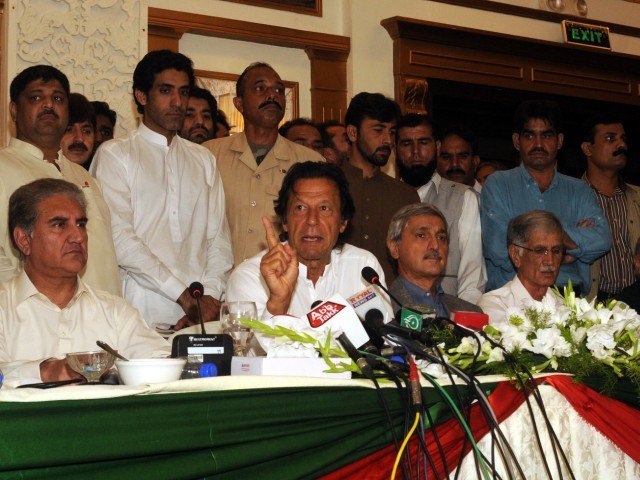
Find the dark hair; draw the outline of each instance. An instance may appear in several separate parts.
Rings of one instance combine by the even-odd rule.
[[[436,127],[435,123],[432,118],[427,115],[414,113],[409,113],[400,117],[397,124],[396,128],[396,132],[398,132],[403,128],[414,128],[420,126],[425,126],[431,129],[433,137],[436,133]],[[396,143],[398,140],[398,135],[396,135]]]
[[[247,74],[253,70],[257,68],[266,68],[270,69],[275,72],[275,69],[265,62],[255,62],[247,66],[237,79],[236,84],[236,97],[242,97],[244,92],[244,81]]]
[[[86,97],[78,93],[71,93],[69,96],[69,114],[68,125],[90,121],[95,131],[96,125],[96,115],[93,107]]]
[[[383,122],[388,122],[397,121],[401,115],[401,111],[399,105],[393,100],[379,93],[375,93],[361,92],[352,98],[347,110],[345,117],[345,125],[352,125],[359,129],[363,120],[368,118]]]
[[[217,113],[216,122],[222,124],[227,130],[231,130],[231,127],[224,111],[218,108]],[[216,130],[217,132],[217,127]]]
[[[28,84],[35,80],[42,80],[47,83],[51,80],[57,80],[61,85],[67,96],[70,94],[70,87],[68,79],[65,74],[56,68],[48,65],[35,65],[22,70],[12,81],[10,87],[10,98],[12,102],[17,102],[19,96],[24,90]]]
[[[330,120],[315,125],[321,135],[323,147],[327,148],[331,148],[335,149],[336,147],[335,143],[332,137],[328,131],[329,128],[334,127],[345,127],[344,124],[337,120]]]
[[[204,100],[208,103],[211,110],[212,119],[214,120],[214,125],[217,118],[218,106],[217,101],[210,91],[206,89],[195,86],[190,89],[189,97],[196,98]]]
[[[521,103],[518,107],[514,116],[513,133],[521,134],[524,129],[525,124],[532,119],[539,119],[547,122],[554,129],[556,133],[562,133],[563,129],[562,120],[562,114],[558,105],[556,102],[547,100],[529,100]]]
[[[281,126],[278,131],[280,135],[286,138],[288,132],[292,127],[299,126],[310,126],[317,129],[317,126],[313,122],[313,121],[307,118],[300,118],[302,117],[288,121]]]
[[[144,113],[144,107],[138,101],[135,96],[135,91],[138,90],[148,94],[152,87],[156,75],[166,70],[173,69],[187,74],[189,81],[190,90],[195,85],[195,77],[192,62],[190,58],[180,53],[169,50],[155,50],[147,53],[137,65],[134,71],[133,78],[133,84],[134,98],[139,113]]]
[[[339,235],[338,239],[337,246],[342,246],[345,242],[345,236],[355,212],[355,208],[354,203],[349,191],[349,184],[342,170],[336,165],[330,163],[307,161],[306,162],[298,163],[291,167],[283,180],[278,196],[274,203],[276,213],[284,226],[287,220],[287,205],[295,184],[298,180],[305,179],[327,179],[334,182],[338,188],[340,196],[340,202],[341,218],[342,222],[347,221],[347,229]],[[280,237],[283,241],[287,239],[287,232],[283,232]]]
[[[96,117],[100,115],[107,117],[115,128],[116,123],[117,115],[115,111],[110,108],[108,102],[98,101],[90,102],[94,109]]]
[[[624,127],[624,123],[621,117],[613,112],[607,111],[592,114],[582,125],[581,134],[581,141],[584,142],[594,143],[596,126],[602,125],[622,124]]]
[[[9,199],[9,206],[8,221],[9,235],[13,245],[23,258],[22,252],[18,247],[15,241],[14,232],[15,228],[19,227],[28,234],[31,234],[38,216],[38,205],[43,201],[51,197],[58,195],[67,195],[77,201],[86,212],[87,207],[86,200],[83,193],[76,185],[61,179],[47,178],[43,178],[24,185],[15,190]]]
[[[478,147],[478,141],[476,135],[470,130],[464,126],[460,125],[456,125],[448,128],[444,131],[440,139],[442,143],[450,136],[457,136],[463,140],[468,143],[471,149],[471,155],[477,155]]]

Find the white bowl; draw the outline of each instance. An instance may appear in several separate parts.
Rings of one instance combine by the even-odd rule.
[[[160,358],[158,359],[132,359],[128,361],[116,360],[115,364],[118,369],[121,380],[125,385],[134,386],[175,381],[179,379],[187,359],[173,358]]]

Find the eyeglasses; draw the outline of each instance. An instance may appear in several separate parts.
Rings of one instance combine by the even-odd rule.
[[[549,255],[550,252],[554,256],[563,256],[565,253],[565,247],[555,247],[549,248],[541,246],[536,247],[532,249],[524,246],[513,243],[513,245],[517,247],[522,248],[533,253],[537,256],[540,257]]]

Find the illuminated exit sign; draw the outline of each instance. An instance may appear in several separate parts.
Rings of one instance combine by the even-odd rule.
[[[564,20],[562,21],[564,38],[566,43],[605,49],[611,50],[609,32],[609,28]]]

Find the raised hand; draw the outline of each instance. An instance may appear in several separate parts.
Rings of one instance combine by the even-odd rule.
[[[269,289],[269,299],[267,303],[267,310],[273,315],[286,314],[288,310],[294,292],[298,277],[298,260],[296,251],[289,243],[281,244],[277,237],[272,224],[268,217],[263,216],[262,219],[265,230],[265,234],[268,247],[268,251],[263,257],[261,261],[260,268],[261,273]]]

